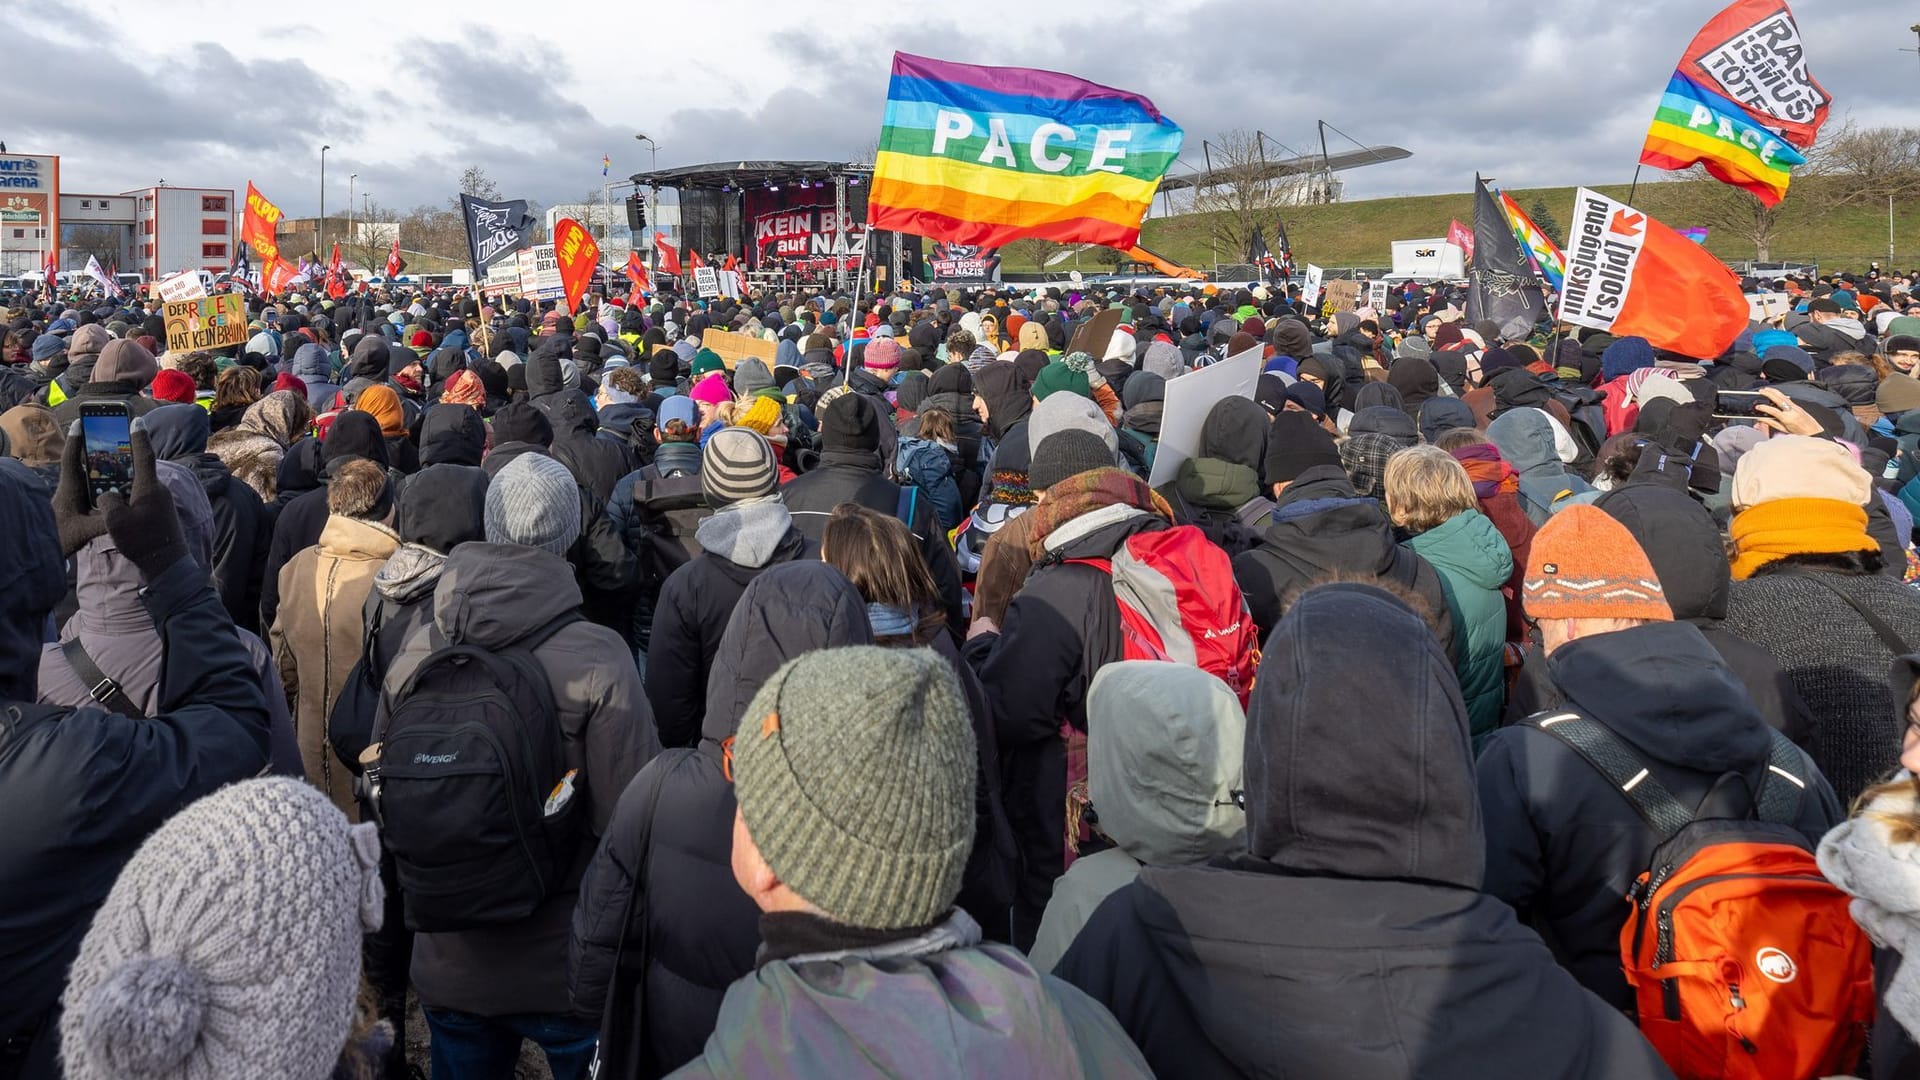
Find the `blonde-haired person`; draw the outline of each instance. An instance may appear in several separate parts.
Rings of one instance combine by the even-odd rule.
[[[1506,619],[1505,597],[1500,590],[1513,573],[1512,551],[1492,521],[1479,511],[1474,487],[1464,468],[1450,453],[1435,446],[1417,446],[1398,452],[1387,461],[1384,478],[1387,511],[1395,526],[1409,535],[1403,545],[1426,559],[1437,570],[1458,643],[1455,667],[1475,740],[1498,727],[1505,700],[1504,662]]]
[[[1874,954],[1879,1021],[1872,1026],[1870,1053],[1873,1080],[1920,1075],[1920,964],[1908,965],[1907,952],[1920,947],[1920,697],[1920,655],[1907,655],[1894,660],[1889,681],[1894,685],[1895,718],[1904,730],[1899,772],[1887,781],[1865,790],[1854,805],[1852,818],[1829,831],[1817,847],[1818,866],[1831,882],[1854,897],[1849,912],[1878,946]]]

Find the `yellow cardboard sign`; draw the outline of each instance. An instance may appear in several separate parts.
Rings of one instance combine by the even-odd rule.
[[[248,339],[245,303],[243,297],[234,293],[222,293],[189,300],[165,302],[163,316],[167,339],[166,351],[175,353],[244,345]]]

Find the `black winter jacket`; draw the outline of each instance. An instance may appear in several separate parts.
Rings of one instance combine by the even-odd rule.
[[[1565,964],[1582,984],[1618,1008],[1630,1008],[1632,998],[1620,969],[1619,933],[1629,911],[1623,898],[1661,840],[1606,778],[1555,735],[1530,727],[1506,727],[1489,736],[1475,765],[1487,839],[1486,891],[1509,902],[1523,918],[1550,931]],[[1768,767],[1769,731],[1737,679],[1693,625],[1680,622],[1653,624],[1576,640],[1556,650],[1547,663],[1548,672],[1573,709],[1600,722],[1638,751],[1654,776],[1699,817],[1747,817]],[[1843,816],[1832,789],[1816,773],[1802,802],[1798,826],[1812,845]]]
[[[698,1056],[712,1031],[729,984],[752,971],[759,942],[759,910],[735,883],[730,863],[735,802],[721,748],[752,696],[783,662],[813,649],[872,643],[862,599],[837,571],[814,560],[776,566],[747,587],[717,649],[703,710],[705,717],[698,747],[666,750],[646,766],[624,791],[583,882],[573,917],[569,955],[570,992],[575,1010],[600,1017],[612,995],[611,1023],[600,1033],[614,1079],[661,1076]]]
[[[788,482],[782,489],[782,498],[793,516],[795,528],[817,545],[823,536],[827,521],[836,507],[850,502],[895,517],[900,509],[900,488],[881,473],[881,459],[878,453],[837,450],[822,451],[816,468]],[[908,528],[923,555],[946,609],[949,625],[961,634],[965,628],[960,569],[953,551],[938,521],[930,499],[917,499]]]
[[[1263,640],[1279,622],[1287,594],[1338,572],[1373,574],[1390,579],[1418,594],[1426,603],[1439,630],[1437,636],[1450,657],[1455,651],[1453,627],[1438,573],[1423,558],[1396,542],[1393,529],[1378,501],[1358,497],[1341,466],[1316,466],[1301,473],[1277,498],[1271,522],[1263,531],[1262,544],[1233,558],[1234,576],[1245,596]]]
[[[620,479],[607,506],[608,520],[637,561],[637,579],[632,610],[626,632],[629,642],[642,653],[651,649],[651,631],[661,589],[668,576],[702,552],[695,534],[698,524],[711,515],[698,473],[661,477],[651,464]]]
[[[1472,784],[1467,716],[1449,662],[1418,617],[1379,589],[1336,584],[1308,594],[1268,642],[1252,699],[1246,739],[1248,855],[1208,867],[1148,868],[1099,907],[1054,971],[1107,1005],[1159,1075],[1197,1078],[1262,1076],[1337,1077],[1347,1080],[1471,1077],[1636,1078],[1671,1076],[1629,1021],[1580,988],[1504,904],[1482,892],[1481,814]],[[1374,654],[1397,658],[1391,666],[1372,663]]]

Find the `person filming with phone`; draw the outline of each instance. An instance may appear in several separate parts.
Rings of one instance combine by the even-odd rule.
[[[17,470],[0,474],[0,694],[0,818],[10,823],[0,834],[0,1078],[54,1076],[61,994],[83,936],[122,868],[147,836],[180,808],[220,787],[258,774],[269,764],[270,714],[255,670],[205,570],[189,552],[172,496],[160,479],[146,430],[122,411],[126,451],[92,449],[78,421],[68,431],[58,488],[51,503]],[[141,719],[94,707],[54,707],[36,703],[41,646],[51,635],[49,615],[68,587],[63,561],[103,534],[140,571],[143,598],[161,643],[160,701],[153,715]],[[125,465],[126,495],[106,489],[120,486],[118,466]],[[89,460],[104,453],[117,459],[95,468]]]

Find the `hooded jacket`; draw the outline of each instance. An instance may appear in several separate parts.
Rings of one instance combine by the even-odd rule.
[[[216,433],[208,439],[207,449],[221,460],[233,476],[249,486],[266,502],[272,503],[278,495],[277,469],[289,448],[304,436],[312,414],[292,391],[276,391],[250,405],[235,428]]]
[[[6,728],[0,735],[0,813],[10,824],[0,835],[0,1032],[29,1034],[21,1068],[28,1077],[56,1076],[60,995],[82,939],[127,861],[155,828],[183,807],[218,788],[258,774],[270,762],[271,718],[255,670],[203,568],[187,556],[151,579],[138,594],[161,640],[158,705],[152,717],[138,720],[98,709],[35,705],[35,677],[47,613],[65,590],[57,536],[47,498],[25,471],[0,464],[0,576],[0,693],[5,697]]]
[[[1842,316],[1819,323],[1809,320],[1791,328],[1801,347],[1819,363],[1824,363],[1834,354],[1847,351],[1856,351],[1869,354],[1878,352],[1876,341],[1857,318]]]
[[[396,530],[402,543],[374,575],[373,588],[364,608],[365,625],[372,636],[365,651],[372,665],[369,675],[378,687],[406,641],[433,619],[433,599],[449,553],[460,544],[484,539],[484,505],[489,479],[481,469],[458,465],[427,465],[396,497]],[[371,731],[371,716],[365,718]]]
[[[296,727],[307,778],[353,821],[359,821],[359,804],[353,792],[352,773],[334,757],[327,740],[327,722],[364,642],[362,613],[376,573],[399,544],[396,535],[383,524],[333,514],[327,519],[318,543],[297,553],[279,572],[280,604],[268,634]]]
[[[604,832],[623,789],[660,748],[637,672],[629,663],[615,662],[625,647],[614,632],[582,620],[561,627],[531,652],[554,694],[555,714],[572,760],[579,761],[590,812],[582,817],[584,851]],[[418,934],[415,938],[411,979],[424,1007],[490,1016],[570,1013],[567,988],[567,928],[576,898],[576,888],[555,888],[541,907],[519,923],[458,932]],[[434,626],[446,641],[496,649],[509,646],[581,605],[581,594],[562,558],[527,546],[476,541],[459,545],[447,558],[434,594]],[[434,648],[433,635],[421,630],[408,639],[387,674],[386,697],[398,692]]]
[[[280,600],[280,572],[296,553],[317,543],[330,515],[325,486],[334,468],[346,460],[359,456],[387,467],[387,445],[371,415],[350,410],[337,418],[321,448],[323,463],[319,472],[319,485],[285,502],[277,514],[265,564],[261,588],[261,625],[272,627]]]
[[[1103,668],[1094,678],[1089,694],[1101,720],[1089,733],[1087,749],[1089,799],[1099,813],[1099,830],[1115,846],[1077,859],[1055,886],[1029,957],[1038,970],[1052,970],[1102,900],[1136,878],[1142,866],[1194,866],[1244,849],[1247,817],[1234,795],[1244,789],[1241,763],[1246,722],[1238,701],[1224,683],[1195,667],[1159,661],[1126,661]]]
[[[1630,1022],[1578,987],[1507,907],[1479,890],[1484,860],[1466,717],[1447,659],[1419,617],[1382,591],[1353,583],[1317,587],[1298,601],[1267,643],[1249,711],[1245,755],[1248,855],[1209,867],[1149,868],[1100,907],[1055,971],[1109,1007],[1159,1075],[1184,1077],[1303,1076],[1380,1080],[1404,1077],[1662,1077],[1671,1075]],[[1373,654],[1396,657],[1390,666],[1366,661]]]
[[[696,1057],[713,1029],[729,984],[751,971],[759,942],[758,909],[733,880],[730,858],[735,803],[722,749],[755,691],[787,660],[814,649],[872,643],[862,598],[837,570],[811,559],[777,567],[744,587],[712,653],[714,666],[703,697],[703,721],[697,746],[661,752],[625,789],[584,880],[573,915],[568,964],[573,1010],[598,1017],[613,995],[613,1025],[602,1033],[607,1054],[620,1065],[614,1077],[661,1076]],[[627,964],[620,964],[623,927]]]
[[[1587,482],[1567,469],[1558,455],[1552,421],[1545,413],[1533,408],[1515,408],[1502,413],[1487,426],[1487,436],[1518,474],[1520,503],[1534,525],[1543,525],[1555,510],[1576,501],[1590,501],[1598,496]]]
[[[1248,397],[1224,397],[1211,408],[1201,431],[1197,455],[1182,463],[1170,490],[1162,491],[1180,519],[1195,525],[1232,557],[1259,545],[1261,532],[1275,506],[1265,495],[1260,480],[1266,449],[1266,434],[1270,421],[1264,409]]]
[[[238,627],[252,634],[258,624],[260,570],[271,542],[271,521],[262,499],[254,490],[233,477],[221,459],[207,451],[211,425],[207,411],[194,404],[161,406],[148,414],[145,423],[157,458],[171,461],[192,471],[201,484],[212,510],[213,544],[210,565],[218,591]]]
[[[709,673],[729,619],[748,584],[770,566],[817,555],[817,543],[801,534],[786,506],[777,498],[732,505],[699,522],[694,534],[702,552],[669,574],[659,589],[652,622],[646,688],[664,747],[695,746],[705,713]]]
[[[1430,563],[1396,542],[1393,529],[1378,500],[1357,497],[1343,466],[1325,465],[1308,468],[1283,490],[1259,545],[1233,558],[1234,576],[1247,600],[1263,639],[1278,624],[1288,594],[1338,572],[1370,574],[1390,578],[1420,595],[1433,614],[1439,639],[1450,656],[1456,651],[1456,633],[1440,579]]]
[[[326,347],[313,343],[302,344],[287,365],[287,371],[302,380],[306,387],[308,403],[317,414],[333,408],[334,400],[341,388],[334,380],[333,368]]]
[[[1622,1010],[1633,1001],[1621,971],[1619,935],[1629,910],[1622,898],[1664,837],[1656,835],[1609,780],[1557,736],[1527,725],[1502,728],[1487,739],[1475,765],[1487,843],[1486,891],[1511,903],[1521,917],[1550,928],[1564,963],[1581,984]],[[1560,647],[1547,660],[1548,673],[1572,709],[1603,724],[1637,752],[1643,765],[1698,817],[1746,817],[1768,768],[1770,732],[1738,681],[1693,625],[1670,621],[1581,638]],[[1816,772],[1802,800],[1798,827],[1812,845],[1842,816],[1833,791]]]
[[[486,449],[488,430],[478,411],[466,405],[435,404],[424,412],[419,434],[419,462],[424,467],[441,464],[477,467],[481,465]]]
[[[130,416],[142,416],[160,404],[142,392],[158,370],[153,356],[139,343],[126,339],[114,339],[103,347],[87,381],[69,394],[65,400],[53,407],[54,416],[63,431],[80,416],[80,407],[82,403],[115,402],[126,405]],[[71,366],[63,380],[74,375]]]
[[[621,478],[640,466],[625,441],[597,438],[597,418],[585,396],[573,391],[563,391],[534,401],[546,413],[553,428],[551,454],[573,473],[577,481],[603,502],[610,498],[614,487]]]
[[[1470,730],[1476,741],[1499,726],[1505,700],[1505,650],[1506,606],[1501,590],[1513,571],[1511,548],[1490,520],[1478,510],[1465,510],[1433,528],[1411,537],[1405,544],[1437,570],[1457,642],[1456,672],[1468,711]]]

